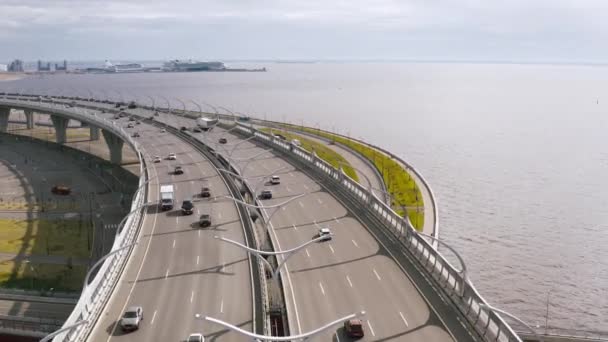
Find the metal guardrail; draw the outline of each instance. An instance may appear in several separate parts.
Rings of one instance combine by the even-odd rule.
[[[463,315],[480,336],[489,341],[522,341],[516,332],[495,312],[482,308],[481,304],[487,303],[471,283],[464,280],[460,272],[453,267],[425,238],[417,233],[408,221],[404,219],[364,187],[314,154],[241,123],[236,123],[239,131],[249,136],[255,136],[257,140],[282,152],[289,157],[305,163],[322,173],[336,185],[356,199],[361,204],[360,209],[365,211],[381,223],[394,238],[415,257],[424,271],[442,292]]]
[[[101,117],[77,107],[65,108],[64,104],[49,103],[52,106],[44,106],[27,101],[5,98],[0,100],[0,106],[15,108],[28,109],[38,112],[51,113],[90,124],[108,131],[116,135],[129,144],[137,152],[140,163],[140,171],[139,186],[131,205],[131,210],[139,209],[134,214],[129,216],[124,224],[123,229],[118,232],[111,250],[112,251],[133,243],[141,225],[146,208],[141,206],[147,201],[148,191],[141,191],[148,179],[147,169],[145,165],[145,160],[137,142],[121,127],[114,122]],[[90,324],[83,324],[71,330],[57,336],[52,340],[59,342],[85,341],[95,324],[111,295],[122,273],[133,247],[123,250],[109,257],[98,270],[95,277],[88,286],[84,289],[76,306],[62,327],[68,327],[79,321],[88,320]]]

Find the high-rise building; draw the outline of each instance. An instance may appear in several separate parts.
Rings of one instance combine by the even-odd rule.
[[[0,72],[4,72],[8,71],[8,65],[4,64],[0,64]]]
[[[39,61],[38,59],[38,63],[37,70],[40,71],[51,71],[51,63],[49,62],[47,62],[45,66],[40,59]]]
[[[8,69],[9,72],[24,72],[23,61],[18,59],[16,59],[9,64]]]

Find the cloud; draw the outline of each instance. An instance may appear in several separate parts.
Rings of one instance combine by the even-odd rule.
[[[287,54],[280,46],[293,46],[293,39],[297,37],[312,55],[329,57],[339,55],[340,51],[329,52],[328,46],[341,47],[345,54],[355,53],[357,57],[375,56],[375,53],[358,51],[355,37],[359,37],[359,47],[367,45],[376,46],[388,56],[410,57],[414,46],[420,55],[435,54],[437,59],[452,55],[468,55],[471,60],[482,50],[492,47],[537,50],[540,59],[544,50],[558,51],[559,43],[572,44],[579,42],[583,45],[580,53],[588,53],[590,58],[606,58],[608,51],[599,43],[608,36],[608,21],[603,17],[608,10],[608,2],[601,0],[510,0],[506,1],[480,0],[188,0],[161,1],[155,0],[60,0],[3,0],[0,7],[0,42],[17,51],[35,52],[35,46],[50,52],[48,39],[65,40],[80,44],[87,40],[97,41],[99,47],[89,51],[96,54],[101,50],[140,40],[147,42],[155,37],[177,52],[192,51],[199,52],[210,46],[216,54],[234,58],[231,53],[244,53],[236,44],[248,47],[244,55],[271,58]],[[147,56],[136,56],[132,50],[132,57],[161,57],[157,47],[135,43]],[[452,52],[441,48],[441,44],[458,49]],[[571,52],[564,51],[563,55],[566,59]],[[151,56],[155,48],[157,55]],[[273,41],[266,42],[264,37]]]

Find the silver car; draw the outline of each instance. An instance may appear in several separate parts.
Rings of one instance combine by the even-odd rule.
[[[135,306],[127,308],[120,321],[121,328],[125,331],[137,330],[140,324],[143,319],[143,308],[139,306]]]
[[[203,335],[199,333],[193,333],[189,335],[186,341],[187,342],[204,342],[205,340]]]

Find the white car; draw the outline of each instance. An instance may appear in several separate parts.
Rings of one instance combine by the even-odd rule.
[[[319,231],[318,236],[322,238],[321,241],[327,241],[332,239],[332,234],[329,228],[320,228]]]
[[[176,154],[174,153],[170,153],[167,158],[169,160],[176,160],[177,158],[176,159]]]
[[[204,342],[205,340],[203,335],[199,333],[193,333],[189,335],[186,341],[187,342]]]
[[[154,163],[160,163],[161,161],[161,157],[159,156],[155,156],[153,160]]]
[[[280,177],[275,175],[273,175],[270,180],[271,184],[276,185],[276,184],[280,184]]]
[[[165,128],[161,128],[160,132],[163,133],[167,132],[166,131],[166,129]]]
[[[133,307],[129,307],[125,312],[122,317],[120,321],[121,328],[125,331],[138,330],[140,323],[143,319],[143,308],[138,306]]]

